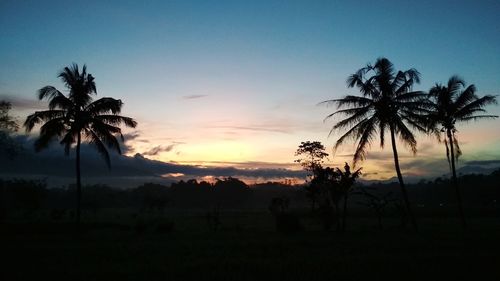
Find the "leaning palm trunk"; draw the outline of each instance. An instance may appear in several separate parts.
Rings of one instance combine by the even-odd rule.
[[[454,186],[456,192],[458,208],[462,226],[465,230],[466,226],[466,222],[464,213],[463,208],[461,193],[460,192],[457,178],[456,173],[454,149],[454,145],[453,136],[451,130],[448,129],[447,132],[448,139],[450,144],[450,155],[452,174],[452,182]]]
[[[346,224],[347,210],[348,192],[347,190],[344,197],[344,203],[342,217],[342,232],[344,232],[346,228]]]
[[[394,158],[395,167],[398,179],[403,197],[408,215],[409,215],[411,222],[416,232],[418,232],[418,226],[414,215],[411,207],[406,188],[403,179],[402,174],[400,168],[397,149],[396,147],[396,143],[394,129],[391,127],[390,129],[392,146]]]
[[[342,230],[341,217],[340,212],[339,203],[337,200],[337,203],[335,205],[335,211],[336,227],[336,231],[339,232]]]
[[[80,157],[81,138],[81,134],[79,133],[78,133],[78,136],[76,148],[76,194],[77,192],[76,200],[77,198],[76,207],[76,220],[77,228],[81,227],[80,226],[81,218],[81,178]]]

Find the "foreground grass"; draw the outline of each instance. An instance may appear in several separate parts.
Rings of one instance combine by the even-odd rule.
[[[81,232],[75,233],[71,224],[45,222],[41,223],[16,223],[4,224],[0,235],[2,267],[2,280],[39,280],[43,278],[74,280],[360,280],[364,279],[381,280],[462,280],[468,278],[476,280],[500,280],[500,229],[497,221],[490,219],[475,219],[467,231],[461,231],[458,225],[431,219],[421,221],[422,229],[420,234],[394,227],[383,230],[374,229],[362,219],[352,219],[351,230],[344,234],[322,231],[311,223],[307,231],[293,234],[281,234],[272,229],[272,219],[262,214],[241,214],[223,217],[224,227],[218,232],[209,231],[201,225],[203,217],[175,217],[176,228],[173,232],[163,234],[150,230],[140,234],[124,224],[109,224],[101,223],[87,224]]]

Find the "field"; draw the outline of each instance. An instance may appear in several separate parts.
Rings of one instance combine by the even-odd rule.
[[[169,213],[161,217],[155,216],[140,218],[117,214],[88,215],[79,232],[70,222],[55,222],[47,219],[25,220],[13,220],[3,223],[0,236],[2,263],[2,280],[38,280],[42,279],[89,280],[364,280],[500,280],[500,219],[493,217],[475,217],[469,219],[469,228],[464,232],[455,218],[419,215],[420,230],[418,234],[408,228],[401,228],[396,218],[384,219],[384,229],[378,229],[375,219],[367,215],[355,214],[348,222],[348,230],[344,233],[323,230],[320,223],[305,212],[299,216],[305,230],[294,233],[280,233],[276,231],[273,217],[266,211],[241,211],[237,212],[223,212],[220,216],[221,225],[217,231],[211,230],[203,213]]]

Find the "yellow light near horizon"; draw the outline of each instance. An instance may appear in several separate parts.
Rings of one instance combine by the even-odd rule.
[[[164,161],[191,162],[198,162],[202,161],[213,162],[231,162],[248,161],[248,159],[253,159],[253,150],[251,146],[245,143],[233,141],[220,141],[218,142],[193,144],[183,147],[182,152],[178,155],[173,156],[171,155],[160,157],[160,160]]]

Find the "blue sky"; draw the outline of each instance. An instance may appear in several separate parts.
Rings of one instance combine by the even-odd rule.
[[[355,92],[344,87],[347,76],[378,57],[386,56],[400,69],[417,68],[422,74],[422,84],[415,88],[427,90],[436,82],[445,82],[452,74],[460,74],[467,82],[476,84],[479,95],[500,93],[500,20],[500,2],[496,1],[0,1],[0,96],[27,100],[34,99],[36,90],[46,85],[63,88],[56,75],[65,66],[75,62],[88,65],[89,71],[95,76],[99,95],[120,98],[125,102],[124,114],[137,118],[139,125],[133,153],[143,153],[160,146],[159,153],[150,157],[157,160],[208,164],[270,162],[284,165],[293,163],[293,153],[301,140],[320,140],[330,148],[338,136],[326,137],[333,122],[323,123],[323,118],[334,109],[316,106],[318,102]],[[500,120],[459,126],[465,156],[470,160],[500,158]],[[421,158],[439,160],[443,149],[430,138],[421,137]],[[368,170],[383,167],[378,152],[374,144],[374,157],[366,162]],[[15,110],[21,120],[32,108],[19,106]],[[500,114],[499,107],[489,107],[489,113]],[[352,153],[352,146],[346,146],[341,153]],[[331,160],[336,164],[346,160],[342,157]],[[388,162],[385,178],[392,173]],[[446,162],[438,163],[446,170]]]

